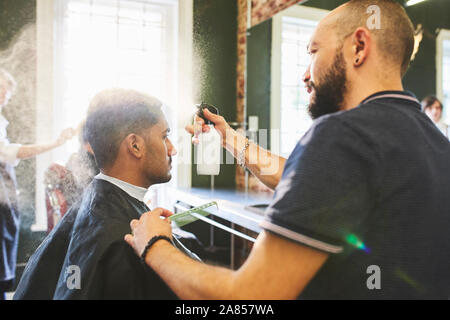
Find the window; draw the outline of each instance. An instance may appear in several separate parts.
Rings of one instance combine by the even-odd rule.
[[[444,112],[442,116],[443,121],[448,125],[450,125],[450,61],[450,30],[441,30],[437,39],[437,96],[442,102],[444,106]]]
[[[307,110],[309,98],[302,81],[302,77],[308,66],[310,61],[306,48],[308,43],[319,20],[328,13],[328,11],[301,6],[294,6],[273,17],[272,52],[272,90],[271,113],[271,128],[279,131],[279,150],[271,149],[286,157],[291,153],[299,139],[309,128],[312,122]]]
[[[192,101],[189,88],[192,58],[192,0],[38,0],[37,5],[38,62],[37,91],[38,116],[37,123],[38,140],[47,141],[55,138],[64,128],[77,126],[85,117],[89,102],[96,93],[106,88],[117,87],[135,89],[157,97],[164,102],[164,110],[171,127],[171,139],[176,144],[183,132],[177,131],[178,123],[183,126],[185,111],[193,108],[185,104]],[[55,162],[64,165],[72,154],[80,147],[76,138],[37,160],[36,199],[36,224],[32,229],[41,230],[46,228],[46,216],[44,204],[44,193],[43,174],[50,164]],[[177,178],[177,169],[182,168],[182,176],[184,180],[190,179],[190,175],[185,175],[187,164],[179,165],[172,169],[172,184],[180,184]],[[182,185],[187,185],[191,182],[183,181]]]
[[[54,131],[55,135],[66,127],[75,126],[84,119],[89,102],[94,95],[103,89],[113,87],[132,88],[155,96],[173,107],[176,88],[174,79],[176,63],[176,23],[177,17],[176,2],[172,0],[161,1],[91,0],[65,0],[56,2],[57,20],[55,34],[56,52],[55,67],[56,73],[55,90]],[[79,145],[77,139],[73,139],[71,142],[53,151],[53,160],[64,165],[73,152],[77,152]]]

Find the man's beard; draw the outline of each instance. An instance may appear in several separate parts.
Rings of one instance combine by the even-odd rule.
[[[346,78],[345,63],[342,51],[336,54],[333,64],[327,72],[321,77],[320,85],[316,86],[312,81],[308,84],[314,89],[313,92],[314,96],[308,107],[308,111],[313,120],[321,116],[339,111],[341,109],[346,88],[347,79]]]
[[[153,175],[149,176],[150,181],[152,181],[152,185],[155,184],[159,184],[166,183],[170,181],[172,177],[171,170],[172,158],[170,158],[168,164],[169,162],[169,168],[167,168],[167,171],[160,171],[155,174],[153,171]]]

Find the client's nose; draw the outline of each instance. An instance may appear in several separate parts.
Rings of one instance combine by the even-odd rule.
[[[170,139],[168,139],[168,145],[169,143],[168,151],[168,155],[171,156],[175,156],[177,154],[177,150],[176,149],[172,143]]]

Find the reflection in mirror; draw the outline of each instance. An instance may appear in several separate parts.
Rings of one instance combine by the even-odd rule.
[[[247,66],[247,116],[259,116],[259,134],[258,141],[262,146],[270,148],[271,151],[286,157],[290,154],[301,136],[308,130],[312,122],[307,110],[309,96],[304,87],[302,77],[308,67],[310,59],[306,49],[308,42],[319,20],[326,15],[329,11],[299,5],[295,5],[280,12],[270,19],[249,29],[248,33]]]

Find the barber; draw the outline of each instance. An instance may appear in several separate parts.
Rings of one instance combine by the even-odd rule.
[[[263,228],[246,262],[236,271],[197,262],[183,255],[166,240],[171,238],[170,213],[160,208],[142,215],[140,219],[131,221],[132,234],[124,238],[156,273],[183,299],[292,299],[300,297],[306,299],[449,299],[450,239],[450,197],[450,144],[420,110],[420,104],[412,93],[404,91],[401,80],[408,67],[414,45],[414,28],[403,7],[393,0],[352,0],[334,10],[319,23],[308,46],[312,61],[303,78],[310,96],[309,112],[315,120],[310,130],[301,138],[288,160],[269,154],[270,159],[280,164],[278,171],[269,176],[262,175],[261,163],[252,164],[245,138],[229,130],[223,118],[206,113],[206,117],[213,121],[217,130],[223,134],[225,147],[240,159],[239,152],[245,150],[246,165],[266,185],[276,189],[274,197],[261,224]],[[378,6],[381,29],[366,25],[370,17],[368,7]]]

